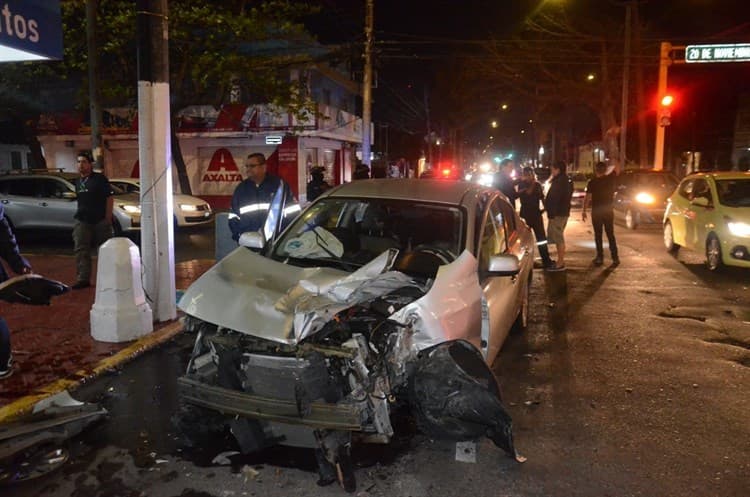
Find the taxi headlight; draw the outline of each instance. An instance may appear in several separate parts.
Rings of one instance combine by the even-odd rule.
[[[738,237],[750,237],[750,224],[743,222],[728,222],[728,228],[731,234]]]
[[[130,214],[140,214],[141,210],[140,205],[121,204],[120,203],[119,208],[123,210],[127,213]]]
[[[183,211],[194,212],[198,210],[198,207],[194,205],[188,204],[179,204],[179,208]]]
[[[648,193],[644,192],[639,192],[635,197],[636,202],[643,204],[652,204],[656,201],[655,200],[654,196]]]

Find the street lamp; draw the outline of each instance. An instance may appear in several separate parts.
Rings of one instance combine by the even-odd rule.
[[[498,124],[496,120],[493,120],[491,123],[491,127],[493,128],[497,128],[498,126]]]
[[[595,79],[595,75],[593,73],[589,73],[586,78],[589,82],[593,81]]]

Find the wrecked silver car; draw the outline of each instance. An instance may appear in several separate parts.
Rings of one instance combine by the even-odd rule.
[[[238,247],[195,282],[178,303],[186,315],[186,328],[198,333],[187,372],[179,381],[183,401],[222,414],[244,453],[277,444],[315,448],[321,484],[339,481],[346,490],[353,491],[356,483],[348,452],[352,442],[388,443],[393,434],[391,416],[396,409],[409,409],[424,432],[434,437],[464,441],[486,436],[515,457],[510,419],[501,402],[498,385],[490,369],[511,327],[525,327],[535,243],[533,235],[500,192],[469,183],[388,179],[359,181],[339,186],[315,201],[278,237],[265,242],[263,233],[243,234]]]

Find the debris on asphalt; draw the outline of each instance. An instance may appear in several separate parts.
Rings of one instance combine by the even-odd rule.
[[[227,451],[219,454],[214,457],[211,464],[220,465],[230,465],[232,461],[228,458],[241,453],[237,451]]]
[[[245,479],[245,484],[249,480],[255,480],[259,477],[260,473],[252,467],[248,465],[242,466],[241,473]]]
[[[477,445],[475,441],[465,441],[461,442],[456,442],[455,451],[455,460],[460,462],[471,463],[476,463],[477,459]]]

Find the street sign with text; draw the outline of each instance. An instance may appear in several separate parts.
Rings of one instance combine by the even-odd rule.
[[[710,45],[688,45],[685,50],[685,63],[735,62],[750,61],[750,44],[714,44]]]

